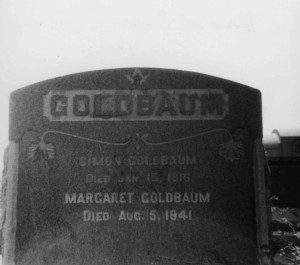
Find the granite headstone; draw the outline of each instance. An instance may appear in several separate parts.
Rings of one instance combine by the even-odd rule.
[[[10,124],[11,157],[8,190],[8,208],[4,234],[4,263],[21,265],[32,264],[146,265],[177,264],[256,264],[264,260],[263,248],[267,248],[268,240],[264,171],[264,156],[262,146],[261,96],[258,90],[230,81],[202,74],[173,70],[142,68],[129,68],[88,72],[52,79],[17,90],[11,95]]]

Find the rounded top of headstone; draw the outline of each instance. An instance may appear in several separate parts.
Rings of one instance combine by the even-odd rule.
[[[15,90],[12,94],[24,92],[39,93],[52,89],[59,90],[94,89],[153,89],[170,87],[173,89],[189,88],[199,86],[207,88],[215,88],[216,85],[223,88],[240,89],[242,85],[243,88],[253,90],[254,88],[229,80],[200,73],[180,70],[155,68],[120,68],[118,69],[113,69],[99,70],[77,73],[50,79],[43,81]]]
[[[208,124],[214,111],[220,111],[224,111],[222,118],[237,120],[236,122],[243,121],[244,125],[241,127],[247,127],[247,123],[251,123],[255,135],[262,135],[261,131],[261,96],[258,90],[238,83],[220,78],[198,73],[177,70],[153,68],[121,68],[119,69],[111,69],[86,72],[68,75],[44,81],[16,90],[11,94],[10,111],[10,140],[20,138],[24,133],[30,129],[37,128],[41,129],[48,126],[51,123],[50,127],[58,122],[63,121],[71,125],[77,120],[77,127],[79,121],[89,121],[98,122],[112,120],[132,120],[130,117],[119,117],[114,116],[113,119],[87,118],[83,119],[84,112],[78,107],[80,119],[68,117],[56,118],[52,119],[51,108],[57,108],[68,107],[69,114],[75,108],[74,97],[77,103],[88,103],[84,101],[86,97],[91,97],[89,102],[90,113],[86,113],[90,117],[95,117],[94,109],[96,104],[95,95],[101,93],[121,95],[134,95],[135,99],[141,94],[154,94],[165,93],[169,94],[173,101],[177,101],[177,108],[180,104],[179,94],[186,94],[186,102],[195,92],[197,97],[207,97],[208,101],[205,103],[211,115],[206,117],[199,115],[201,121],[205,120]],[[215,96],[219,96],[224,95],[220,99],[223,103],[224,110],[219,109],[217,101],[213,102]],[[133,120],[157,120],[157,118],[149,117],[136,117]],[[185,117],[189,120],[188,114],[181,116],[180,120],[184,120]],[[170,117],[180,114],[178,109],[178,113],[168,113]],[[125,99],[119,99],[121,108]],[[68,102],[61,101],[63,94]],[[196,108],[201,108],[199,98]],[[228,108],[230,108],[230,115],[227,115]],[[195,114],[193,120],[198,119]],[[257,114],[255,119],[253,120],[255,113]],[[138,108],[138,106],[133,106],[133,108]],[[165,117],[161,120],[169,119]],[[202,91],[200,94],[196,91]],[[241,116],[247,113],[245,117]],[[227,100],[230,93],[229,101]],[[123,114],[127,111],[123,110]]]

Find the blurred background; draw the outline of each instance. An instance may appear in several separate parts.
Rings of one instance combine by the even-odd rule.
[[[254,0],[250,1],[230,0],[190,1],[168,0],[154,0],[150,1],[132,0],[125,1],[117,0],[104,1],[94,0],[54,0],[50,1],[36,0],[19,1],[15,0],[0,0],[0,84],[1,90],[0,105],[1,109],[0,158],[2,160],[3,151],[8,142],[9,93],[14,90],[44,80],[73,73],[111,68],[130,67],[147,67],[168,68],[198,72],[235,81],[261,90],[263,98],[263,122],[265,135],[271,134],[273,129],[288,128],[300,128],[300,66],[300,0]]]

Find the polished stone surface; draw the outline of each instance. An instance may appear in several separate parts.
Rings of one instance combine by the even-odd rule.
[[[261,101],[260,91],[227,80],[200,74],[180,71],[148,68],[127,68],[82,73],[45,81],[16,91],[11,95],[10,140],[20,142],[16,243],[16,264],[162,264],[204,264],[209,261],[221,264],[255,264],[257,257],[257,235],[254,184],[254,140],[262,138]]]

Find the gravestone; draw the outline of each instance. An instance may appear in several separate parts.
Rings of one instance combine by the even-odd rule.
[[[6,221],[4,229],[4,264],[87,264],[91,265],[192,264],[257,264],[266,260],[264,251],[268,246],[268,237],[265,183],[264,174],[264,156],[262,146],[261,96],[258,90],[226,80],[196,73],[171,70],[143,68],[137,69],[128,68],[81,73],[49,80],[17,90],[11,95],[10,118],[10,146],[9,150]]]

